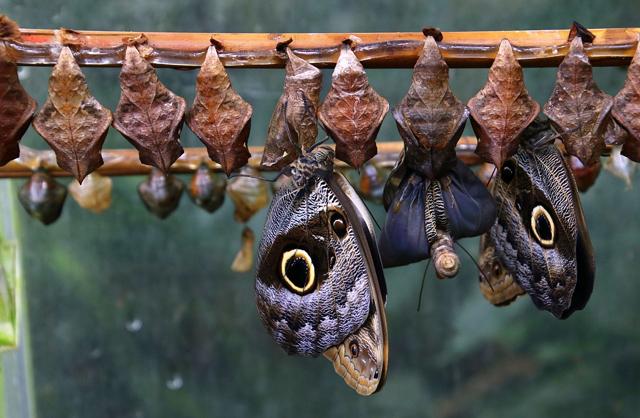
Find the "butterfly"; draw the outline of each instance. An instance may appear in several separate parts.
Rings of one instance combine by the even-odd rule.
[[[344,176],[333,170],[334,152],[332,148],[320,145],[306,152],[282,171],[289,180],[274,194],[259,246],[257,275],[255,284],[257,307],[262,321],[271,336],[287,353],[315,357],[322,354],[332,362],[336,371],[348,385],[362,395],[369,395],[381,389],[386,379],[388,359],[388,340],[385,312],[386,286],[371,219],[366,207]]]
[[[508,304],[519,295],[527,293],[538,308],[549,311],[558,318],[565,319],[575,311],[585,307],[592,292],[595,274],[595,260],[592,246],[575,183],[569,167],[553,143],[554,133],[550,127],[548,119],[539,117],[525,131],[520,145],[515,155],[506,161],[494,181],[491,188],[498,207],[498,215],[495,225],[482,237],[479,263],[481,268],[480,283],[482,292],[489,301],[497,305]]]

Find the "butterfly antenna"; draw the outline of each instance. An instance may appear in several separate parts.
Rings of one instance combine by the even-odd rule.
[[[420,289],[418,302],[417,307],[417,312],[419,312],[421,308],[421,307],[423,292],[429,267],[431,262],[431,258],[430,257],[427,261],[425,269],[422,278]]]
[[[482,270],[479,264],[476,260],[471,254],[463,245],[456,241],[453,242],[464,251],[473,262],[479,272],[485,281],[485,282],[489,284],[490,289],[493,291],[493,288],[490,282],[487,277]]]
[[[494,167],[490,176],[486,184],[485,185],[486,188],[489,188],[489,186],[495,175],[497,171],[497,167],[494,166]]]
[[[307,152],[311,152],[312,151],[319,146],[323,144],[329,140],[329,136],[325,136],[323,139],[317,142],[310,147],[307,151]],[[322,126],[321,123],[320,126]]]

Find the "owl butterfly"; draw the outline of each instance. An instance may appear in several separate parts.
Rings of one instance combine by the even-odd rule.
[[[307,152],[284,170],[290,181],[279,189],[273,198],[259,247],[256,287],[258,311],[265,326],[273,338],[287,353],[314,357],[322,354],[332,362],[336,371],[348,385],[362,395],[369,395],[381,389],[386,377],[388,344],[385,311],[386,287],[371,220],[364,204],[344,177],[333,170],[334,150],[325,146],[319,146]]]
[[[498,218],[491,230],[482,237],[479,263],[483,273],[480,277],[480,286],[486,298],[495,305],[507,305],[520,294],[528,293],[537,307],[549,311],[562,320],[576,311],[584,308],[592,291],[595,272],[595,261],[575,182],[567,164],[553,143],[554,135],[546,118],[538,118],[523,133],[521,144],[513,157],[507,160],[494,180],[491,188],[498,207]]]
[[[454,96],[448,85],[448,68],[439,51],[435,37],[427,36],[422,53],[415,66],[412,83],[406,96],[393,112],[400,133],[405,145],[401,158],[392,172],[386,185],[383,198],[387,216],[380,240],[382,260],[385,267],[392,267],[411,263],[431,257],[434,261],[437,275],[442,278],[456,276],[459,266],[459,260],[453,248],[453,241],[459,238],[482,234],[490,228],[495,218],[495,206],[490,195],[480,180],[460,161],[456,158],[455,147],[462,133],[469,114],[468,108]]]

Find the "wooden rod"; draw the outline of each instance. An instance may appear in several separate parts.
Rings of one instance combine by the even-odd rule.
[[[29,177],[35,168],[39,166],[47,169],[54,176],[63,177],[72,175],[58,166],[53,151],[49,150],[36,150],[21,145],[21,156],[0,168],[0,178],[10,178]],[[104,165],[96,170],[100,174],[110,176],[141,175],[149,174],[151,167],[140,162],[137,150],[133,149],[102,149]],[[171,167],[172,173],[192,173],[204,160],[214,171],[222,171],[220,165],[210,160],[204,147],[185,148],[185,152]],[[382,167],[392,168],[395,163],[403,147],[403,142],[377,142],[378,153],[373,160]],[[457,146],[458,156],[467,164],[472,165],[480,163],[480,159],[474,152],[477,140],[473,137],[462,137]],[[248,165],[259,170],[263,147],[249,147],[252,155]],[[348,167],[344,162],[336,160],[337,167],[342,168]]]
[[[225,66],[247,68],[282,68],[285,62],[275,49],[277,42],[292,38],[290,46],[294,52],[318,67],[332,68],[337,60],[341,41],[349,37],[356,39],[355,53],[366,68],[411,68],[415,63],[423,45],[424,35],[420,32],[344,33],[191,33],[143,32],[153,50],[148,60],[157,66],[183,68],[200,67],[212,36],[224,47],[219,55]],[[489,67],[492,63],[501,39],[509,39],[521,65],[528,67],[542,67],[557,66],[568,51],[568,30],[524,30],[514,31],[443,32],[443,41],[439,43],[444,58],[451,68]],[[62,43],[69,45],[74,51],[76,59],[81,66],[121,66],[124,55],[124,40],[140,35],[140,32],[74,31],[69,30],[21,29],[22,41],[4,41],[19,65],[51,66],[56,63]],[[585,47],[593,66],[627,66],[637,48],[640,28],[591,29],[596,36],[595,41]]]

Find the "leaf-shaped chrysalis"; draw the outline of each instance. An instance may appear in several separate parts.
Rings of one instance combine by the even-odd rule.
[[[336,157],[344,161],[355,168],[359,168],[377,153],[375,139],[385,116],[389,108],[389,103],[369,85],[368,79],[363,67],[352,50],[352,41],[348,40],[342,43],[341,51],[332,76],[332,83],[331,88],[319,109],[318,118],[327,133],[336,143]]]
[[[152,167],[152,171],[146,180],[139,184],[138,191],[139,195],[147,209],[152,213],[161,219],[165,219],[177,208],[184,189],[184,184],[180,179],[170,174],[165,174],[158,169]]]
[[[90,94],[85,78],[76,62],[70,49],[66,46],[62,48],[57,64],[54,67],[49,82],[49,96],[42,108],[36,115],[33,121],[33,126],[55,152],[58,166],[72,173],[80,183],[90,173],[103,164],[101,150],[109,127],[112,121],[112,116],[110,110],[106,109]]]
[[[423,50],[414,68],[412,83],[407,93],[393,113],[400,134],[405,144],[405,164],[429,179],[435,179],[444,175],[455,163],[455,146],[463,131],[468,115],[467,107],[455,97],[449,87],[448,66],[441,56],[435,38],[429,35],[425,40]]]
[[[29,125],[31,121],[37,105],[34,99],[29,96],[20,83],[15,62],[8,52],[5,42],[0,42],[0,166],[5,164],[19,156],[19,142]],[[4,15],[0,15],[0,40],[16,40],[20,38],[20,33],[17,24]]]
[[[67,193],[66,187],[57,182],[44,168],[37,168],[27,182],[23,184],[19,191],[18,196],[20,202],[29,215],[46,225],[53,223],[60,217],[66,197]]]
[[[615,97],[612,109],[612,115],[630,134],[626,140],[622,149],[622,154],[633,161],[640,162],[640,35],[638,35],[638,45],[633,59],[628,68],[627,77],[624,86]]]
[[[196,81],[196,96],[187,116],[187,123],[190,128],[206,146],[211,159],[220,164],[227,175],[246,164],[250,156],[247,144],[250,128],[252,108],[233,88],[223,65],[218,56],[215,45],[210,45]]]
[[[558,69],[556,84],[551,96],[544,107],[544,112],[549,118],[554,129],[559,133],[568,153],[579,158],[584,165],[589,166],[593,164],[598,160],[605,145],[604,137],[609,121],[609,114],[612,104],[612,98],[598,87],[593,79],[591,65],[584,49],[581,37],[577,35],[571,43],[569,52],[563,60]]]
[[[154,68],[145,59],[135,45],[129,45],[126,49],[126,53],[120,76],[121,97],[114,114],[113,126],[138,149],[140,161],[144,164],[150,165],[168,173],[170,167],[184,151],[179,140],[186,104],[184,99],[176,95],[161,83]]]
[[[280,169],[293,161],[298,157],[301,150],[307,149],[313,145],[317,136],[317,110],[319,106],[320,92],[322,85],[322,75],[321,71],[301,58],[298,57],[287,47],[286,52],[288,58],[283,92],[278,101],[272,115],[261,163],[263,167]]]
[[[478,139],[476,152],[484,161],[492,163],[500,169],[505,160],[514,155],[518,147],[519,137],[524,130],[534,119],[540,111],[540,105],[530,97],[525,86],[522,68],[516,59],[511,44],[505,38],[501,43],[495,59],[489,71],[487,83],[468,103],[471,115],[472,125]]]

